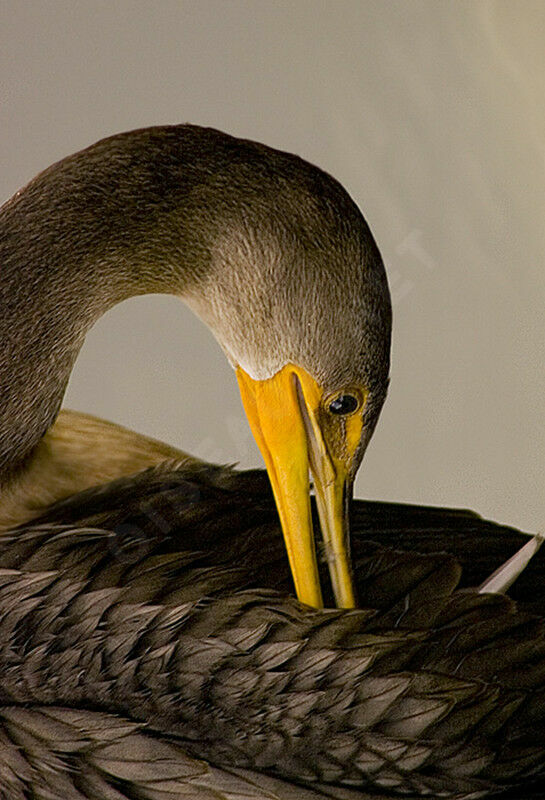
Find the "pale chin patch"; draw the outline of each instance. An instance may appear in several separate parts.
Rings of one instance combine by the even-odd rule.
[[[262,381],[267,380],[277,374],[286,365],[284,364],[277,368],[276,367],[267,369],[261,365],[257,366],[243,357],[236,357],[230,352],[227,346],[218,341],[230,365],[234,370],[241,369],[254,381]]]
[[[277,369],[267,371],[262,368],[256,368],[251,365],[240,360],[233,360],[227,356],[229,362],[234,369],[241,368],[253,381],[262,381],[270,379],[285,367],[285,364]]]
[[[229,364],[235,370],[239,367],[243,369],[250,378],[261,381],[271,378],[286,365],[287,361],[279,365],[259,364],[252,363],[243,353],[235,355],[227,343],[222,341],[221,322],[221,314],[214,314],[210,304],[203,300],[201,296],[188,293],[179,296],[184,303],[203,322],[213,335],[224,353]]]

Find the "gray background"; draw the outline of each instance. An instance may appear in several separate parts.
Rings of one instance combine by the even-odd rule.
[[[372,227],[388,267],[395,308],[392,390],[356,485],[359,496],[472,507],[485,515],[532,530],[544,525],[544,264],[545,4],[542,0],[400,1],[157,0],[153,2],[12,0],[0,3],[1,159],[0,190],[4,199],[50,163],[111,133],[147,125],[188,121],[215,127],[297,153],[336,175],[356,199]],[[212,336],[176,298],[155,296],[128,301],[105,316],[88,337],[70,384],[65,405],[109,418],[213,460],[250,466],[262,463],[243,414],[233,374]]]

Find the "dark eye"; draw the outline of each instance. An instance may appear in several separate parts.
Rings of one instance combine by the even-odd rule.
[[[353,413],[359,407],[359,402],[357,398],[349,394],[343,394],[334,399],[329,405],[329,412],[336,415],[345,415]]]

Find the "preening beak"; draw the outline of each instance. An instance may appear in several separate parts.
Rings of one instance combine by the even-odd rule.
[[[321,391],[314,379],[305,371],[293,365],[288,365],[270,378],[262,381],[251,379],[241,367],[236,371],[243,402],[253,434],[264,458],[275,498],[297,595],[300,601],[315,607],[323,606],[318,572],[310,506],[309,470],[313,477],[320,522],[334,595],[338,607],[355,608],[355,598],[350,565],[347,508],[347,499],[350,489],[346,471],[338,461],[334,463],[327,450],[315,411],[320,403]]]

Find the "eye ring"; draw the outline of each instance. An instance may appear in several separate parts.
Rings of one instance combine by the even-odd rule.
[[[338,395],[328,402],[327,407],[330,413],[336,416],[348,416],[354,413],[359,409],[361,404],[359,398],[353,394],[347,392],[338,394]]]

